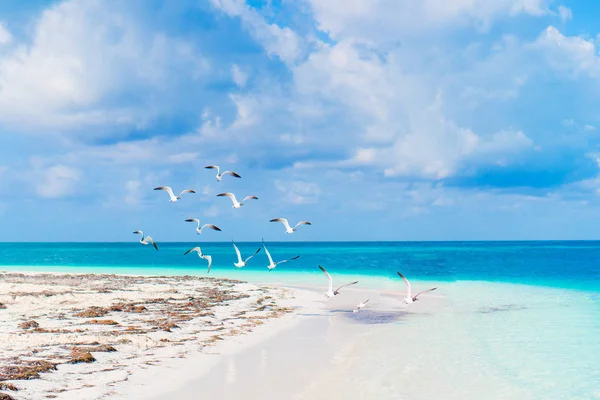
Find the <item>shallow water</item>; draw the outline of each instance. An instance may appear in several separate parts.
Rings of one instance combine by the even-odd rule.
[[[236,354],[224,356],[208,374],[172,393],[174,399],[192,399],[200,391],[209,398],[220,398],[305,399],[346,398],[359,399],[519,399],[600,399],[600,368],[596,359],[600,351],[600,305],[596,294],[499,283],[448,283],[443,294],[432,295],[409,307],[403,306],[393,297],[372,293],[373,300],[367,308],[356,313],[351,313],[353,290],[328,302],[324,312],[303,315],[299,325],[265,342]]]

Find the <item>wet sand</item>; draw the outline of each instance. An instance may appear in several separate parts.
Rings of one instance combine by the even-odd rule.
[[[354,399],[429,400],[438,398],[448,400],[481,399],[499,400],[572,399],[575,392],[579,398],[600,399],[600,372],[594,355],[600,348],[596,335],[598,308],[596,296],[588,293],[532,286],[482,282],[458,282],[446,284],[439,290],[408,307],[402,304],[397,294],[366,290],[350,289],[333,299],[325,301],[320,288],[310,291],[311,306],[298,308],[294,314],[296,324],[249,348],[223,355],[208,372],[164,395],[139,398],[154,400],[167,397],[188,400],[206,398],[292,399],[297,400]],[[350,311],[356,303],[354,297],[363,300],[371,296],[370,305],[356,314]]]

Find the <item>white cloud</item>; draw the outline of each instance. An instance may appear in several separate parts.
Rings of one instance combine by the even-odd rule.
[[[168,155],[167,160],[171,163],[187,163],[195,161],[198,159],[198,153],[194,152],[181,152],[183,153],[179,153]]]
[[[231,94],[230,97],[236,107],[237,111],[236,118],[230,128],[235,129],[245,128],[254,126],[260,122],[261,118],[261,114],[256,111],[262,106],[254,96],[244,96]]]
[[[42,181],[36,185],[36,192],[40,197],[49,198],[57,198],[64,197],[74,192],[75,186],[81,178],[83,174],[80,170],[62,165],[56,165],[49,168],[44,171],[40,172]]]
[[[238,87],[243,88],[246,84],[248,78],[248,74],[243,71],[237,64],[234,64],[231,69],[232,73],[232,78],[234,82]]]
[[[262,44],[269,56],[276,56],[286,63],[291,64],[297,60],[300,56],[302,51],[302,40],[293,30],[287,27],[281,27],[276,24],[269,24],[265,20],[254,8],[248,6],[244,0],[211,0],[211,4],[216,8],[221,10],[231,17],[239,17],[244,26],[246,27],[252,37]]]
[[[11,42],[13,38],[11,33],[7,30],[4,23],[0,21],[0,45],[4,45],[9,43]]]
[[[524,14],[539,16],[550,13],[549,1],[543,0],[449,0],[375,0],[371,1],[355,0],[307,0],[314,13],[317,25],[319,29],[330,34],[333,39],[364,37],[380,42],[394,42],[400,34],[410,35],[439,30],[449,26],[472,25],[485,29],[496,19],[503,17]]]
[[[209,217],[216,217],[220,215],[220,208],[215,205],[212,205],[204,210],[203,215]]]
[[[114,100],[120,96],[131,95],[145,89],[158,92],[169,90],[169,85],[181,74],[173,74],[178,68],[190,75],[190,79],[201,70],[206,70],[206,63],[187,43],[170,38],[159,32],[147,32],[131,15],[118,8],[117,3],[107,3],[96,0],[86,1],[68,0],[46,9],[36,21],[31,40],[13,47],[12,51],[0,56],[0,117],[2,124],[20,128],[74,128],[89,135],[89,130],[81,127],[125,126],[144,127],[161,109],[155,101],[150,108],[143,104],[148,98],[124,104]]]
[[[549,26],[537,39],[532,47],[542,50],[549,65],[561,72],[577,76],[583,72],[593,78],[600,78],[600,59],[596,45],[593,40],[588,40],[579,36],[565,36],[555,27]]]
[[[353,157],[344,165],[349,166],[375,166],[383,169],[387,176],[414,176],[432,179],[442,179],[455,175],[467,161],[496,163],[504,155],[511,155],[532,146],[532,142],[523,132],[506,130],[486,135],[477,134],[470,129],[459,125],[447,116],[442,94],[431,75],[411,74],[403,72],[402,58],[393,53],[381,58],[375,49],[365,48],[362,42],[355,40],[340,40],[337,44],[323,47],[311,54],[306,62],[294,69],[296,86],[301,93],[312,99],[319,98],[342,104],[356,132],[354,141],[348,132],[339,140],[357,145]]]
[[[125,183],[125,188],[126,194],[125,199],[125,203],[131,205],[135,205],[139,203],[140,196],[141,190],[141,182],[137,180],[130,180]]]
[[[282,193],[284,201],[294,204],[305,204],[316,203],[321,193],[320,187],[315,183],[297,180],[287,181],[275,180],[274,184],[277,190]]]
[[[559,5],[557,9],[558,14],[562,22],[565,22],[571,19],[572,19],[572,12],[570,8],[560,5]]]

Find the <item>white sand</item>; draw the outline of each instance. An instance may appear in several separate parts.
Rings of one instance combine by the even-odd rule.
[[[281,302],[294,295],[288,290],[233,281],[186,277],[131,277],[106,275],[18,274],[0,274],[0,302],[5,308],[0,310],[0,378],[9,366],[22,366],[35,360],[44,360],[57,364],[57,370],[41,374],[41,379],[8,381],[20,389],[9,394],[16,399],[52,398],[63,399],[95,399],[119,396],[118,382],[129,382],[121,388],[125,394],[133,386],[135,393],[142,392],[145,382],[151,382],[164,377],[163,369],[168,370],[171,365],[186,365],[185,357],[200,353],[198,366],[208,369],[215,357],[209,354],[224,343],[237,342],[238,338],[271,320],[285,315],[287,310],[281,308]],[[72,347],[95,349],[97,344],[113,345],[117,352],[91,352],[96,362],[70,364]],[[88,310],[97,306],[106,315],[78,316],[79,312]],[[120,311],[108,309],[119,304],[145,307],[134,313],[131,308]],[[180,371],[168,380],[178,384],[178,378],[186,379],[190,370]],[[32,320],[39,324],[38,328],[22,328],[19,324]],[[115,321],[114,325],[91,323],[95,321]],[[229,300],[217,296],[230,295],[238,297]],[[177,325],[167,330],[163,329],[169,322]],[[140,398],[136,393],[121,398]]]

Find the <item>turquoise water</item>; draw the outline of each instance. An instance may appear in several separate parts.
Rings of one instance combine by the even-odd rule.
[[[556,242],[357,242],[334,243],[320,242],[266,243],[275,260],[301,255],[298,260],[280,265],[271,274],[320,274],[317,265],[324,265],[331,273],[396,278],[396,271],[401,271],[408,277],[419,280],[451,281],[460,280],[502,281],[591,290],[600,290],[600,241]],[[159,251],[133,241],[130,243],[0,243],[0,265],[5,269],[52,271],[108,272],[134,274],[185,274],[202,275],[206,273],[206,263],[194,254],[182,255],[187,249],[200,244],[204,252],[213,256],[212,276],[248,276],[257,271],[266,272],[267,259],[263,249],[242,271],[234,269],[235,254],[231,243],[159,243]],[[260,247],[262,243],[237,243],[244,257]]]
[[[384,304],[376,297],[385,291],[398,309],[404,288],[395,271],[401,271],[412,280],[416,291],[435,282],[440,288],[410,308],[412,312],[402,323],[364,329],[366,337],[347,359],[360,361],[350,366],[337,389],[343,390],[349,380],[361,381],[360,390],[373,390],[365,398],[399,398],[395,391],[400,390],[406,398],[417,399],[600,399],[600,242],[558,242],[547,242],[305,243],[267,243],[274,260],[300,255],[297,261],[283,264],[268,273],[266,256],[263,250],[242,270],[234,269],[235,254],[231,243],[201,243],[204,253],[212,255],[214,261],[210,276],[317,286],[326,286],[326,281],[316,265],[324,265],[334,276],[334,281],[356,277],[361,280],[356,289],[374,289],[370,307],[375,308]],[[0,270],[121,273],[128,274],[179,274],[206,275],[206,262],[193,254],[183,256],[184,252],[199,243],[159,243],[159,251],[134,241],[125,243],[0,243]],[[261,243],[237,243],[244,256],[260,247]],[[341,310],[353,306],[353,296],[338,296]]]

